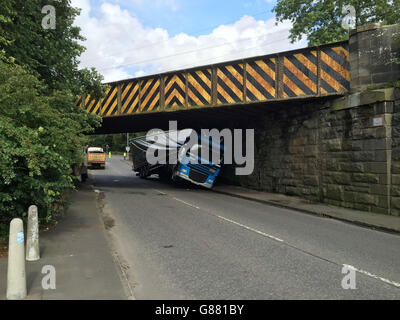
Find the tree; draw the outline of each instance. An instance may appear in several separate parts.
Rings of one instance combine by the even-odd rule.
[[[56,8],[56,29],[43,29],[41,20],[46,16],[42,12],[42,8],[49,4],[49,0],[0,0],[6,2],[0,5],[0,31],[8,42],[3,44],[6,56],[13,57],[16,63],[23,66],[46,84],[46,90],[62,90],[69,89],[73,94],[78,95],[90,92],[96,97],[101,97],[104,88],[101,84],[102,76],[93,69],[85,69],[79,70],[79,63],[78,58],[86,49],[78,42],[86,39],[80,35],[80,28],[73,25],[74,20],[81,10],[71,7],[70,0],[54,1],[50,4]],[[2,12],[6,18],[1,20]]]
[[[400,22],[400,0],[279,0],[273,10],[276,14],[277,21],[280,22],[287,20],[291,21],[293,25],[290,31],[290,38],[292,42],[302,39],[306,35],[310,46],[334,42],[348,39],[348,31],[342,27],[342,21],[346,14],[342,13],[343,8],[347,5],[353,6],[356,14],[356,26],[360,26],[368,23],[379,22],[383,24],[394,24]]]
[[[74,177],[72,168],[80,166],[83,161],[84,149],[87,139],[84,135],[99,125],[101,120],[98,116],[89,114],[74,104],[77,95],[89,92],[97,98],[104,94],[101,75],[94,69],[79,70],[78,58],[85,48],[78,43],[82,39],[79,28],[73,26],[73,21],[79,11],[71,7],[69,0],[52,1],[57,8],[57,25],[55,30],[43,29],[41,23],[43,16],[41,9],[49,1],[33,0],[1,0],[0,5],[0,238],[5,235],[10,220],[15,217],[25,218],[28,206],[35,203],[39,208],[39,219],[48,221],[62,205],[65,192],[74,187]]]
[[[41,220],[48,220],[57,211],[57,207],[63,204],[63,195],[68,189],[73,187],[73,180],[72,167],[81,165],[83,159],[84,133],[91,131],[93,126],[97,120],[94,116],[85,112],[73,103],[73,97],[69,91],[55,91],[50,95],[40,94],[43,86],[37,78],[20,66],[6,63],[0,61],[0,213],[0,236],[4,233],[10,220],[15,217],[25,217],[27,208],[32,204],[37,204]]]

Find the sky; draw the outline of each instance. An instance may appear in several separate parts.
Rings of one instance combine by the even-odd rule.
[[[305,39],[292,44],[288,38],[291,23],[287,21],[277,24],[272,10],[277,0],[124,0],[71,0],[72,5],[82,9],[81,14],[74,23],[81,28],[81,33],[87,39],[82,43],[87,49],[80,58],[80,67],[95,67],[104,77],[104,82],[108,82],[221,62],[285,51],[308,46]]]

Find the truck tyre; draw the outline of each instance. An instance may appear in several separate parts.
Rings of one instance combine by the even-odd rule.
[[[164,181],[168,181],[169,179],[170,178],[167,170],[162,170],[159,172],[159,176],[160,180]]]

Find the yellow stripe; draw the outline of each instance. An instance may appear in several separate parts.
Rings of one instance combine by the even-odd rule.
[[[159,80],[157,80],[155,84],[151,90],[147,95],[143,101],[142,102],[142,109],[143,109],[145,105],[146,105],[153,94],[154,94],[155,90],[158,90],[159,86]],[[159,97],[156,97],[156,98],[150,106],[150,107],[155,104],[154,102],[158,101]],[[146,85],[146,87],[147,89],[149,85]]]
[[[222,71],[218,70],[218,75],[221,80],[242,100],[243,98],[243,92],[237,88],[234,84],[229,78],[224,75]],[[219,84],[218,87],[219,88],[223,89],[222,88]],[[237,77],[233,74],[233,76]],[[232,101],[234,101],[233,98]],[[236,74],[238,74],[237,72]],[[241,83],[243,83],[242,81]]]
[[[201,71],[199,71],[195,73],[203,80],[203,81],[210,89],[211,87],[211,80],[208,79],[206,75]],[[206,70],[210,73],[211,73],[211,69]],[[198,82],[194,79],[193,77],[194,81]]]
[[[331,49],[341,56],[348,62],[349,62],[349,51],[345,49],[342,47],[332,47]]]
[[[169,105],[171,100],[175,97],[177,97],[179,101],[183,104],[185,103],[185,98],[183,97],[182,96],[175,88],[172,92],[167,98],[165,102],[166,105]],[[177,105],[175,102],[173,105]]]
[[[276,80],[276,77],[275,70],[272,70],[264,61],[260,60],[254,62],[265,72],[274,80]],[[276,59],[271,59],[271,61],[275,60]]]
[[[285,75],[283,75],[283,80],[284,84],[286,84],[297,96],[301,95],[305,95],[306,94]],[[289,97],[284,91],[284,97]]]
[[[121,94],[121,101],[123,101],[126,95],[129,91],[133,84],[132,82],[128,84],[125,89]],[[124,113],[127,106],[130,101],[130,99],[128,98],[125,103],[125,104],[121,106],[121,113]],[[134,93],[134,90],[133,91]]]
[[[226,91],[221,87],[218,88],[218,93],[219,93],[224,97],[227,102],[227,103],[231,103],[235,101],[233,99],[228,93],[227,95]],[[221,104],[225,102],[223,102],[219,99],[218,100],[218,104],[219,102]]]
[[[323,52],[321,52],[321,60],[323,61],[343,77],[348,80],[350,79],[350,71],[346,69],[333,59]]]
[[[101,114],[103,115],[103,114],[108,107],[115,95],[117,91],[118,90],[113,90],[113,91],[106,101],[101,110]]]
[[[343,86],[327,73],[321,68],[321,79],[325,80],[329,85],[337,91],[341,91],[341,90],[345,89]]]
[[[139,101],[139,96],[136,97],[136,98],[129,109],[127,113],[127,114],[131,114],[136,106],[138,105]],[[137,112],[139,111],[138,109]]]
[[[112,105],[107,113],[106,117],[107,116],[110,116],[111,114],[114,110],[118,103],[118,99],[116,99]]]
[[[312,91],[315,93],[317,90],[317,85],[291,62],[285,56],[284,64],[298,79]]]
[[[93,106],[96,101],[97,100],[93,100],[90,104],[86,109],[87,112],[89,112],[89,111]]]
[[[299,54],[294,54],[294,55],[297,59],[301,63],[308,69],[314,73],[316,76],[317,74],[317,66],[308,59],[302,54],[301,53]]]
[[[85,108],[90,99],[90,95],[87,95],[85,99],[84,107],[85,105]]]
[[[150,105],[148,109],[148,111],[153,111],[154,107],[155,107],[159,100],[159,96],[157,96]]]
[[[249,65],[248,65],[246,70],[261,86],[265,88],[267,92],[268,92],[273,96],[275,96],[275,88],[273,87],[260,75]],[[255,86],[254,88],[253,84],[249,81],[246,82],[247,86],[247,90],[248,88],[259,100],[263,100],[266,98]],[[251,99],[247,97],[247,101],[251,101]],[[272,79],[275,80],[275,77]],[[258,65],[261,67],[259,64]],[[263,70],[266,71],[268,70]]]
[[[101,101],[98,101],[96,106],[92,112],[93,114],[97,114],[97,112],[100,107],[102,103],[103,99],[99,100]]]
[[[139,88],[139,83],[136,83],[130,95],[129,95],[121,109],[121,113],[124,113],[127,107],[132,100],[134,96],[137,92]],[[129,112],[128,110],[128,114],[132,112],[133,108],[137,105],[137,102],[139,98],[139,96],[137,96],[135,100],[132,104],[129,110],[131,111]],[[128,91],[125,91],[125,93],[124,97],[121,97],[121,101],[122,100],[125,98],[126,94]],[[129,88],[127,86],[127,90],[131,89],[130,88],[133,84],[132,82],[131,85]]]
[[[148,88],[150,85],[152,81],[153,80],[149,80],[145,83],[144,87],[142,87],[141,94],[143,98],[144,93]],[[142,83],[143,85],[143,82]]]
[[[165,85],[165,90],[164,91],[165,93],[168,92],[168,91],[170,88],[174,83],[173,78],[171,80],[167,85],[166,87]],[[166,79],[165,77],[165,79],[164,82]]]

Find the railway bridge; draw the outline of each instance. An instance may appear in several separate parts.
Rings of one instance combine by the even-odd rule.
[[[400,48],[395,39],[400,32],[400,25],[384,26],[373,24],[352,30],[348,41],[252,58],[109,83],[106,97],[98,101],[88,95],[77,101],[86,111],[98,114],[103,118],[103,125],[96,133],[141,132],[153,128],[168,129],[168,120],[176,120],[181,128],[255,128],[255,164],[253,173],[247,176],[236,176],[229,166],[224,166],[224,179],[228,182],[260,190],[295,195],[306,199],[364,211],[400,216],[400,64],[394,62],[400,58]]]

